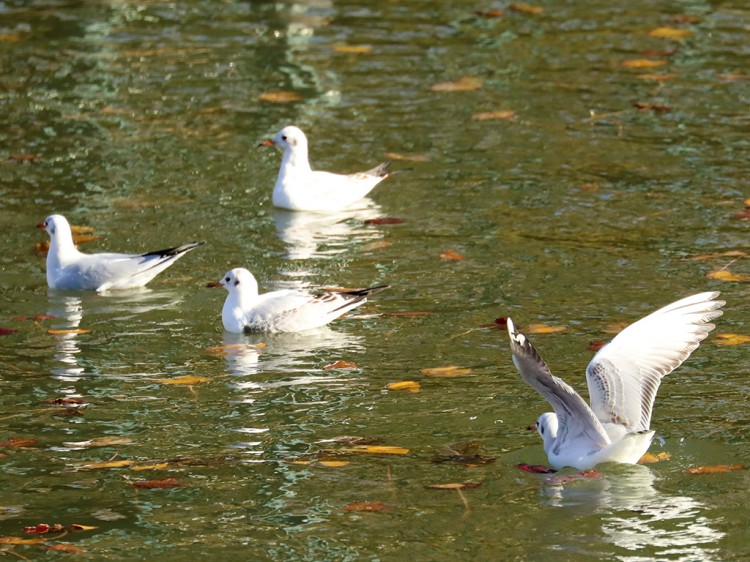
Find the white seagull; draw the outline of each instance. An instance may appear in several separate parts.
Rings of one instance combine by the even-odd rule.
[[[385,162],[368,171],[346,175],[312,170],[308,158],[308,141],[302,130],[294,126],[287,126],[280,130],[273,138],[263,141],[259,146],[275,146],[283,151],[283,158],[273,192],[272,201],[274,206],[295,211],[329,211],[347,208],[366,196],[374,187],[389,175],[386,169],[390,162]]]
[[[352,309],[365,303],[368,297],[389,287],[385,285],[366,289],[346,291],[336,291],[322,290],[315,292],[288,289],[259,294],[258,284],[251,272],[243,268],[236,268],[227,272],[219,282],[229,293],[225,301],[222,312],[223,324],[226,331],[237,333],[257,333],[298,332],[323,326]]]
[[[552,406],[555,412],[541,414],[535,427],[544,441],[544,449],[552,466],[558,468],[569,466],[582,470],[587,470],[602,462],[635,464],[649,448],[655,431],[650,430],[652,408],[661,379],[683,363],[715,326],[710,322],[723,314],[720,309],[726,302],[717,299],[719,292],[705,292],[679,300],[628,326],[594,356],[586,370],[591,406],[587,405],[580,395],[561,379],[553,375],[546,364],[525,335],[516,331],[510,317],[507,322],[513,361],[525,382],[539,392]]]
[[[46,274],[48,286],[53,289],[105,291],[115,289],[126,289],[142,287],[186,253],[202,244],[202,242],[184,244],[173,248],[141,254],[104,253],[86,254],[79,251],[74,243],[70,226],[65,217],[56,214],[48,217],[39,226],[47,231],[50,237],[50,245],[46,261]]]

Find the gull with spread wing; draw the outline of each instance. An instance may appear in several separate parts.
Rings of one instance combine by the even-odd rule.
[[[243,268],[236,268],[227,272],[219,282],[229,293],[225,301],[222,312],[222,321],[226,331],[236,333],[258,333],[297,332],[321,327],[366,302],[368,297],[389,287],[385,285],[365,289],[336,291],[330,290],[320,290],[316,292],[288,289],[259,294],[258,284],[251,272]]]
[[[78,290],[93,290],[100,292],[117,289],[130,289],[144,286],[156,276],[189,251],[199,246],[202,242],[187,243],[177,247],[140,254],[105,253],[87,254],[80,252],[75,246],[70,225],[65,217],[56,214],[48,217],[39,226],[47,231],[50,237],[50,245],[46,261],[46,274],[49,287],[55,289]]]
[[[274,206],[295,211],[330,211],[348,208],[364,197],[379,183],[389,175],[386,169],[390,162],[383,163],[368,171],[345,175],[322,171],[313,171],[308,160],[308,141],[302,130],[294,126],[286,126],[272,138],[264,141],[259,146],[275,146],[283,151],[282,161],[273,192],[272,201]]]
[[[590,407],[572,387],[551,373],[547,365],[525,335],[517,331],[508,317],[508,328],[513,361],[525,382],[539,392],[553,407],[555,413],[544,413],[537,419],[536,428],[542,439],[550,463],[557,468],[569,466],[585,470],[603,462],[636,464],[650,446],[654,433],[650,426],[653,404],[662,378],[681,365],[715,327],[711,322],[723,314],[720,309],[726,302],[717,299],[719,292],[705,292],[681,299],[628,326],[609,343],[599,350],[585,370],[590,397]]]

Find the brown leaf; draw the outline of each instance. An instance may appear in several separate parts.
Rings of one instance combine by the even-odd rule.
[[[612,323],[606,326],[603,331],[610,334],[617,334],[630,325],[626,322],[618,322],[616,323]]]
[[[140,481],[134,482],[133,486],[137,488],[153,489],[162,488],[168,488],[181,487],[186,485],[175,478],[165,478],[163,479]]]
[[[368,45],[338,45],[334,47],[334,51],[342,53],[355,54],[363,54],[372,52],[373,48]]]
[[[393,244],[392,242],[384,240],[380,240],[382,241],[377,241],[366,245],[362,247],[362,251],[371,251],[383,249],[391,247]]]
[[[522,463],[517,465],[517,468],[527,472],[534,473],[548,474],[558,472],[554,469],[543,465],[530,465]]]
[[[301,101],[303,98],[299,94],[289,91],[270,91],[262,93],[258,96],[258,100],[273,103],[285,103]]]
[[[412,393],[416,393],[420,392],[421,388],[421,384],[415,381],[408,380],[406,381],[402,381],[390,383],[385,387],[389,390],[407,390]]]
[[[401,447],[377,445],[366,445],[353,448],[345,448],[340,450],[341,452],[348,453],[380,454],[395,455],[405,455],[409,453],[409,449]]]
[[[743,211],[743,212],[735,214],[732,218],[739,219],[745,219],[750,218],[750,208],[748,208]]]
[[[341,508],[347,511],[356,511],[379,512],[393,510],[395,508],[386,504],[383,501],[377,500],[375,501],[370,501],[352,502]]]
[[[480,482],[466,482],[462,483],[454,483],[436,484],[424,486],[429,489],[450,490],[460,490],[476,488],[480,487],[483,484]]]
[[[244,351],[251,349],[261,349],[267,347],[267,344],[263,343],[254,344],[238,343],[212,347],[206,349],[206,352],[212,354],[222,356],[232,356],[240,354]]]
[[[652,464],[668,460],[671,458],[671,454],[668,452],[661,452],[655,455],[650,453],[645,453],[638,462],[638,464]]]
[[[606,346],[607,341],[603,340],[591,340],[587,349],[590,351],[594,351],[595,352],[600,350],[605,344]]]
[[[482,455],[482,449],[481,442],[474,440],[470,440],[453,444],[447,447],[449,453],[437,455],[429,460],[434,463],[451,462],[463,465],[469,467],[473,467],[494,462],[495,458]]]
[[[471,368],[463,368],[453,365],[449,365],[442,367],[420,369],[420,373],[427,376],[442,378],[449,378],[465,376],[471,373]]]
[[[444,249],[440,254],[440,259],[447,261],[461,261],[465,259],[464,255],[460,253],[450,249]]]
[[[741,282],[750,280],[750,276],[733,274],[729,270],[725,269],[722,269],[710,272],[706,276],[709,278],[722,281],[735,282]]]
[[[725,465],[701,466],[688,468],[687,472],[694,475],[709,475],[743,470],[744,466],[741,464],[727,464]]]
[[[59,552],[62,552],[70,554],[85,554],[86,551],[70,543],[57,543],[52,545],[46,546],[41,547],[48,550]]]
[[[335,362],[324,367],[324,370],[343,369],[349,370],[358,368],[358,365],[356,363],[340,360]]]
[[[516,114],[513,110],[500,110],[496,111],[483,112],[475,113],[472,117],[473,120],[481,121],[488,120],[509,120],[515,118]]]
[[[483,81],[477,77],[465,76],[454,82],[445,82],[433,84],[430,89],[437,92],[469,91],[477,90],[483,88]]]
[[[419,162],[428,162],[430,159],[428,155],[424,154],[406,155],[392,152],[388,152],[383,155],[392,160],[406,161]]]
[[[660,27],[649,31],[648,35],[651,37],[662,38],[673,40],[681,41],[693,35],[692,31],[688,29],[684,29],[668,27]]]
[[[695,260],[704,260],[727,257],[737,257],[735,258],[745,257],[749,255],[744,252],[740,251],[726,251],[728,252],[716,253],[711,253],[701,254],[689,257],[688,259]]]
[[[406,221],[402,218],[390,217],[379,217],[381,218],[376,218],[364,220],[363,223],[366,225],[389,225],[402,224]]]
[[[167,385],[186,385],[190,386],[210,381],[211,379],[207,377],[203,377],[192,375],[185,375],[171,379],[156,379],[155,382]]]
[[[28,163],[33,162],[37,160],[39,156],[38,154],[28,153],[16,153],[10,155],[7,160],[14,163]]]
[[[528,4],[524,3],[511,3],[508,7],[509,9],[517,12],[529,14],[538,15],[542,14],[544,10],[542,7]]]
[[[667,61],[662,60],[644,59],[627,59],[629,60],[622,61],[621,65],[626,68],[634,69],[645,68],[655,68],[663,66],[667,64]]]
[[[0,443],[0,447],[17,448],[24,448],[33,447],[38,445],[38,441],[33,438],[15,437],[9,437],[6,442]]]
[[[718,333],[720,334],[715,334],[714,338],[717,345],[727,346],[731,346],[743,344],[750,343],[750,336],[746,335],[730,333]]]
[[[637,109],[642,110],[649,110],[657,112],[669,112],[673,109],[669,106],[656,104],[644,103],[637,102],[632,105]]]
[[[474,14],[480,17],[487,18],[500,18],[504,15],[502,11],[498,10],[474,10]]]
[[[556,475],[546,478],[545,479],[545,483],[556,485],[566,484],[573,481],[584,479],[594,479],[603,478],[604,475],[594,470],[586,470],[575,474],[570,474]]]

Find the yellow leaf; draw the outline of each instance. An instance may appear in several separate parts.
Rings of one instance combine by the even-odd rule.
[[[307,465],[311,464],[311,461],[307,460],[292,460],[290,461],[286,461],[290,464],[301,465]]]
[[[320,460],[317,464],[324,467],[329,467],[333,468],[346,466],[352,463],[348,461],[330,460]]]
[[[131,466],[131,470],[135,471],[152,470],[161,470],[169,468],[169,463],[157,463],[155,464]]]
[[[104,436],[81,442],[65,442],[65,446],[78,447],[105,447],[110,446],[131,444],[133,442],[130,438],[115,436]]]
[[[409,449],[400,447],[392,446],[368,445],[360,447],[340,449],[341,452],[350,453],[380,454],[404,455],[409,453]]]
[[[637,78],[644,80],[664,81],[676,78],[678,75],[675,73],[667,73],[663,74],[653,73],[646,73],[637,75]]]
[[[746,335],[737,334],[731,333],[720,333],[715,335],[715,340],[717,345],[730,346],[738,345],[748,343],[750,343],[750,336]]]
[[[746,199],[743,203],[745,204],[743,205],[750,207],[750,199]]]
[[[198,384],[212,380],[207,377],[203,377],[192,375],[186,375],[172,379],[158,379],[154,381],[162,384],[173,385],[193,385]]]
[[[427,162],[430,160],[428,155],[424,154],[409,155],[405,155],[398,153],[388,152],[383,155],[392,160],[408,161],[417,162]]]
[[[421,374],[434,377],[448,378],[465,376],[471,373],[471,368],[463,368],[453,365],[448,365],[448,366],[433,368],[428,368],[420,370]]]
[[[416,393],[420,392],[421,388],[420,382],[413,381],[407,380],[409,381],[401,381],[388,384],[386,388],[390,390],[408,390],[409,392]]]
[[[15,43],[22,41],[22,34],[15,32],[7,32],[5,33],[0,33],[0,42]]]
[[[96,231],[95,227],[77,225],[71,225],[71,231],[74,235],[79,234],[90,234]]]
[[[67,527],[75,531],[83,531],[94,530],[98,528],[99,527],[94,526],[90,526],[78,524],[72,524]]]
[[[29,545],[43,543],[47,539],[39,538],[28,538],[9,536],[0,536],[0,545]]]
[[[687,29],[674,28],[670,27],[660,27],[649,31],[648,35],[652,37],[662,38],[676,40],[680,41],[692,35],[692,31]]]
[[[50,329],[46,331],[50,335],[64,335],[79,334],[83,334],[90,333],[92,330],[82,329]]]
[[[540,6],[536,6],[524,3],[512,3],[507,7],[511,10],[523,13],[538,15],[543,13],[544,9]]]
[[[94,463],[88,463],[76,466],[77,469],[82,470],[90,470],[112,468],[119,468],[129,466],[135,463],[134,461],[128,460],[122,460],[118,461],[110,461]]]
[[[733,274],[729,270],[725,269],[722,269],[710,272],[707,275],[708,278],[724,281],[737,282],[746,281],[750,281],[750,276]]]
[[[428,485],[425,487],[433,489],[450,490],[460,490],[479,487],[482,483],[474,482],[467,482],[465,483],[451,483]]]
[[[500,111],[482,112],[476,113],[472,116],[473,120],[479,120],[477,121],[488,120],[506,120],[513,119],[516,115],[513,110],[498,110]]]
[[[370,53],[374,49],[368,45],[338,45],[333,48],[337,52],[343,53],[358,54]]]
[[[556,333],[561,332],[567,329],[563,326],[550,326],[543,324],[530,324],[523,327],[523,332],[529,334],[543,334]]]
[[[743,470],[744,466],[741,464],[733,464],[729,465],[720,465],[691,467],[687,471],[688,473],[698,475],[715,474]]]
[[[469,91],[481,89],[483,86],[482,80],[476,77],[466,76],[467,77],[462,77],[458,80],[454,82],[446,82],[434,84],[429,88],[433,91],[447,92],[448,91]]]
[[[273,103],[286,103],[299,101],[303,100],[301,96],[293,92],[287,91],[271,91],[269,92],[261,93],[258,97],[259,100]]]
[[[667,61],[662,60],[644,59],[628,59],[621,63],[623,67],[628,68],[654,68],[666,65]]]
[[[659,462],[668,460],[671,458],[671,454],[667,452],[661,452],[655,455],[650,453],[645,453],[638,462],[638,464],[653,464]]]

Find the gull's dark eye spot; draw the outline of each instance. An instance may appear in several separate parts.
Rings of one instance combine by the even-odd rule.
[[[282,140],[287,141],[287,135],[283,135],[282,138]]]
[[[230,282],[230,277],[226,277],[225,281],[228,282]]]
[[[238,280],[236,280],[234,284],[235,286],[239,285],[240,281]]]
[[[544,435],[544,426],[542,426],[544,425],[540,426],[540,431],[541,435]]]

